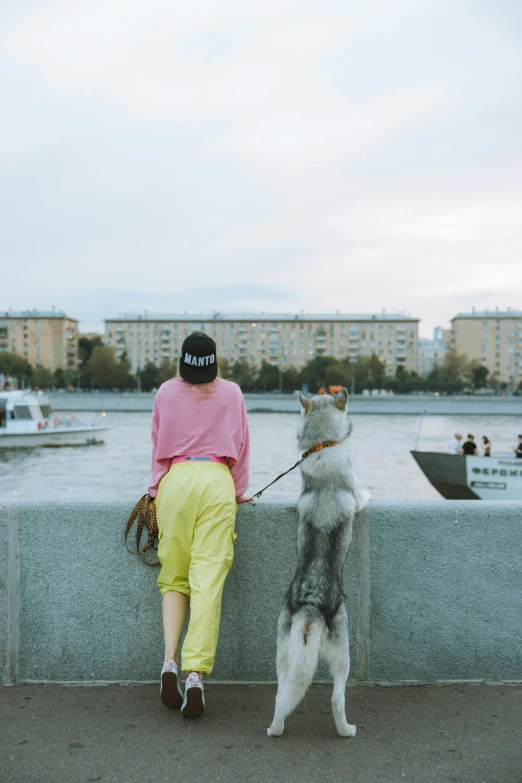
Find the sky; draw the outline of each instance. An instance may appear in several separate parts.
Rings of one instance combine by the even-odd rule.
[[[522,306],[522,4],[517,0],[284,0],[141,0],[3,0],[0,9],[0,310],[59,309],[80,320],[80,331],[103,331],[103,319],[130,312],[168,313],[203,312],[407,313],[421,319],[420,335],[428,336],[458,312]]]

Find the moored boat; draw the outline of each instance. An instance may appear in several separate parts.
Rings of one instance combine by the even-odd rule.
[[[452,455],[440,452],[424,452],[415,450],[410,452],[430,482],[445,499],[509,500],[522,501],[522,459],[517,459],[511,454],[486,457],[462,455]]]
[[[29,448],[58,444],[77,444],[86,440],[86,436],[90,436],[90,443],[96,433],[110,429],[106,424],[84,424],[80,422],[73,416],[62,419],[53,414],[48,397],[41,392],[23,391],[0,392],[0,449]]]

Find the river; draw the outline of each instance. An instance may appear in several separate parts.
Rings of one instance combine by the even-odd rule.
[[[150,464],[150,413],[109,412],[104,420],[112,428],[101,435],[105,443],[99,446],[0,452],[0,493],[3,498],[18,498],[30,501],[51,500],[136,500],[147,490]],[[350,440],[353,467],[359,485],[370,490],[374,499],[436,499],[440,497],[424,476],[409,453],[414,446],[420,424],[419,449],[445,451],[454,431],[473,432],[478,440],[485,433],[492,441],[493,451],[506,452],[516,443],[516,434],[522,430],[520,416],[467,416],[462,419],[451,416],[426,416],[422,419],[409,415],[360,415],[352,417],[353,430]],[[279,474],[294,464],[299,457],[296,441],[296,431],[300,421],[297,415],[281,413],[249,413],[251,435],[251,492],[259,490]],[[273,500],[295,502],[300,492],[300,475],[297,469],[264,493],[263,502]],[[83,421],[102,421],[100,413],[77,414]]]

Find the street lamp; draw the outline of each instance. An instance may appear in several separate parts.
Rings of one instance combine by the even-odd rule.
[[[141,392],[141,368],[139,363],[138,362],[137,369],[137,392],[140,396]]]
[[[76,361],[77,368],[76,385],[76,393],[80,393],[80,371],[81,359],[77,358]]]
[[[286,363],[284,360],[281,365],[278,367],[279,371],[279,392],[283,394],[283,376],[286,371]]]
[[[351,372],[351,396],[354,396],[355,392],[355,374],[354,376],[355,370],[354,366],[357,362],[357,358],[350,358],[348,363],[352,365]]]

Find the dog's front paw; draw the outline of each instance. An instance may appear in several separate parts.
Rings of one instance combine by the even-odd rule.
[[[356,734],[356,726],[346,722],[344,726],[338,728],[338,732],[339,736],[346,737],[354,737]]]
[[[267,735],[276,737],[278,736],[282,736],[284,729],[279,727],[276,727],[273,725],[267,729]]]
[[[356,513],[357,513],[364,509],[369,503],[372,499],[371,493],[366,490],[361,490],[356,493]]]

